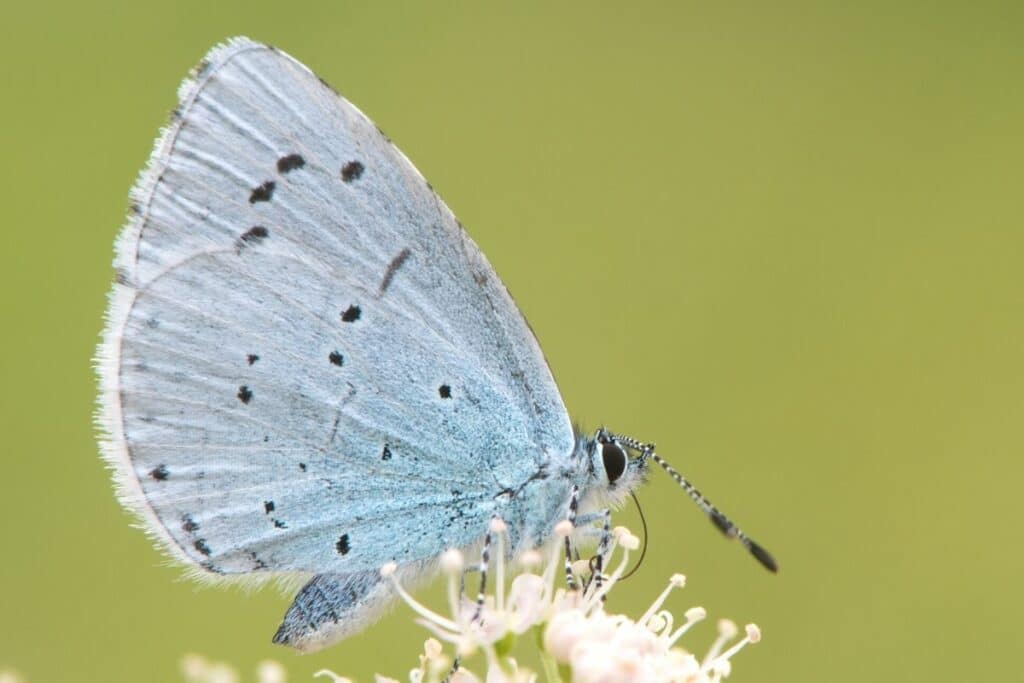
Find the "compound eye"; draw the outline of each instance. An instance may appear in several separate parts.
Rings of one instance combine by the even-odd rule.
[[[609,482],[613,483],[623,475],[627,465],[627,457],[625,452],[617,445],[613,443],[603,443],[601,447],[603,462]]]

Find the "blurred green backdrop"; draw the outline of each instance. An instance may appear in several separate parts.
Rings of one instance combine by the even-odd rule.
[[[94,443],[92,355],[111,278],[112,241],[123,219],[127,193],[188,69],[217,41],[238,33],[276,44],[311,66],[384,128],[441,193],[494,264],[539,335],[570,410],[589,427],[602,423],[649,440],[778,557],[783,571],[772,577],[716,534],[666,477],[656,475],[641,496],[650,521],[651,549],[641,576],[617,589],[615,607],[637,612],[676,570],[687,573],[690,586],[668,605],[676,611],[701,603],[713,615],[760,623],[765,641],[736,660],[734,681],[1010,680],[1020,664],[1010,660],[1024,598],[1019,479],[1024,475],[1024,310],[1024,91],[1024,14],[1019,3],[632,3],[401,4],[337,3],[248,2],[6,3],[0,21],[3,226],[0,231],[0,429],[4,459],[0,483],[0,669],[13,666],[30,681],[175,681],[181,655],[198,651],[250,671],[261,658],[278,657],[299,682],[323,666],[369,681],[372,670],[404,677],[425,637],[403,607],[353,641],[303,658],[268,643],[289,599],[270,589],[253,594],[197,588],[166,565],[116,504]],[[711,639],[711,623],[690,644]],[[636,528],[634,511],[618,518]]]

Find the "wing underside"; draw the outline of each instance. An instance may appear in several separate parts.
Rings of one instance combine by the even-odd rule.
[[[412,165],[367,118],[292,58],[270,47],[238,38],[210,52],[179,92],[181,102],[132,195],[132,216],[117,243],[116,280],[99,360],[105,453],[116,472],[122,499],[175,556],[218,575],[263,572],[353,572],[431,557],[447,545],[463,545],[482,533],[498,491],[521,482],[551,457],[570,453],[573,435],[559,395],[536,341],[493,269]]]

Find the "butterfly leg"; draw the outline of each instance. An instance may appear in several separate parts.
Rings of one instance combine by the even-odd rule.
[[[590,560],[590,566],[591,574],[584,587],[585,594],[593,584],[596,588],[600,590],[604,577],[604,570],[611,544],[610,521],[611,513],[610,509],[605,509],[591,515],[595,521],[603,518],[603,523],[599,533],[599,540],[595,554]],[[597,531],[595,528],[590,531]]]
[[[598,571],[603,570],[604,556],[610,546],[610,510],[606,509],[579,515],[578,511],[579,499],[579,488],[574,485],[572,489],[569,505],[568,521],[573,525],[574,529],[578,529],[585,535],[589,535],[597,530],[591,526],[595,521],[603,520],[603,525],[598,546],[599,557],[598,564]],[[570,536],[566,536],[564,541],[565,545],[565,573],[568,590],[576,590],[578,586],[572,568],[573,559],[578,559],[578,552],[573,545]],[[594,559],[592,558],[590,566],[594,567]]]
[[[572,568],[573,556],[573,548],[570,534],[564,537],[564,568],[566,583],[569,590],[576,590],[577,587]],[[574,528],[577,526],[577,517],[579,501],[579,487],[573,484],[569,504],[568,520]]]
[[[476,623],[480,620],[485,599],[485,595],[492,540],[492,528],[489,526],[484,538],[484,542],[481,552],[481,562],[475,567],[466,567],[462,572],[460,582],[460,605],[465,597],[465,578],[468,573],[475,570],[480,572],[481,577],[472,623]],[[456,653],[450,669],[441,683],[449,683],[461,666],[461,657]]]
[[[479,567],[480,575],[480,581],[475,610],[473,615],[472,622],[476,623],[480,619],[485,599],[485,594],[487,583],[488,566],[489,562],[492,540],[492,533],[489,527],[484,539]]]
[[[597,547],[595,553],[590,559],[589,563],[591,574],[583,586],[584,592],[588,591],[593,582],[600,587],[607,558],[611,545],[611,510],[606,508],[597,511],[578,516],[577,521],[578,530],[577,537],[581,536],[589,539],[598,538]],[[597,522],[601,522],[601,527],[592,526]]]
[[[450,683],[452,678],[458,671],[460,667],[461,663],[461,658],[457,653],[453,660],[452,666],[449,671],[446,675],[444,679],[442,679],[442,683]]]

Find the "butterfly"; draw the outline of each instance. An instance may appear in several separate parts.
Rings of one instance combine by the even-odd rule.
[[[776,568],[771,556],[734,526],[646,444],[601,429],[590,435],[574,430],[548,365],[527,323],[485,257],[413,165],[369,119],[301,63],[273,47],[238,37],[210,51],[179,89],[180,101],[130,196],[130,216],[116,243],[115,278],[98,358],[102,444],[120,499],[161,547],[200,577],[213,580],[301,577],[305,578],[273,641],[310,652],[362,629],[393,599],[378,569],[392,561],[408,576],[429,576],[441,551],[478,544],[493,517],[506,522],[512,552],[548,543],[555,523],[570,517],[582,526],[602,516],[645,479],[651,461],[665,467],[724,532],[739,539],[767,568]]]

